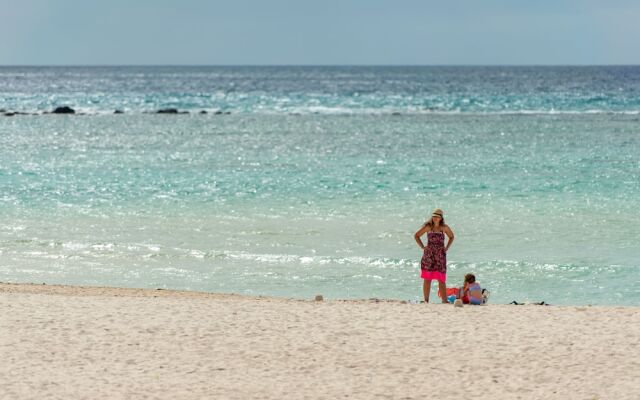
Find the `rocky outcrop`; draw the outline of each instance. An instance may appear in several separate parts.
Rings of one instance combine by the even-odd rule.
[[[5,111],[4,110],[3,115],[7,116],[24,115],[38,115],[35,113],[31,113],[16,111]]]
[[[178,114],[178,109],[174,108],[164,108],[166,109],[161,109],[156,112],[158,114]]]
[[[57,107],[51,112],[54,114],[75,114],[75,110],[67,106],[63,106],[61,107]]]

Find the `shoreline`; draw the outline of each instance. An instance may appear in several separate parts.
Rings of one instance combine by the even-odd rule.
[[[456,307],[437,304],[414,304],[393,300],[337,300],[321,301],[166,290],[0,283],[0,303],[5,311],[0,328],[0,345],[5,361],[0,368],[0,379],[6,399],[71,398],[178,398],[273,399],[360,398],[419,399],[437,391],[458,397],[472,392],[481,393],[483,398],[635,399],[640,379],[640,361],[634,356],[640,348],[640,314],[637,307],[612,306],[523,306],[497,305]]]
[[[7,293],[27,293],[43,295],[82,296],[127,297],[175,298],[231,300],[266,300],[286,302],[318,302],[313,298],[288,297],[271,295],[252,295],[229,292],[207,292],[194,290],[106,286],[74,285],[26,282],[0,282],[0,294]],[[380,297],[360,298],[327,298],[323,297],[319,302],[330,303],[387,303],[407,305],[421,305],[413,300]],[[608,309],[640,309],[640,305],[625,305],[621,304],[611,305],[589,304],[541,304],[534,302],[517,303],[518,306],[530,306],[575,309],[595,308]],[[493,303],[490,299],[489,302],[479,307],[511,307],[516,305],[509,303]],[[442,305],[437,294],[432,292],[430,305]],[[475,308],[479,306],[471,306],[467,304],[463,306]],[[322,292],[317,294],[322,296]]]
[[[103,286],[69,285],[61,284],[0,282],[0,294],[9,293],[22,293],[48,295],[81,296],[123,297],[164,298],[206,299],[229,300],[264,300],[288,302],[317,302],[315,299],[309,299],[263,295],[250,295],[222,292],[210,292],[157,288],[135,288]],[[406,300],[378,298],[360,299],[324,299],[319,302],[354,303],[384,303],[411,304]]]
[[[46,295],[81,296],[126,297],[191,299],[244,300],[265,300],[287,302],[308,302],[313,303],[318,301],[313,298],[304,298],[267,295],[251,295],[228,292],[211,292],[190,290],[155,288],[75,285],[24,282],[0,282],[0,294],[22,293]],[[377,297],[367,298],[325,298],[321,293],[317,293],[324,298],[318,302],[331,303],[387,303],[407,305],[422,305],[410,300]],[[525,302],[516,305],[560,308],[567,308],[633,309],[640,310],[640,306],[634,305],[564,304],[544,304]],[[510,303],[495,303],[491,301],[479,307],[500,307],[504,306],[511,307],[516,306]],[[452,306],[452,304],[441,304],[436,294],[432,293],[432,300],[428,305],[447,305]],[[464,307],[478,307],[465,304]]]

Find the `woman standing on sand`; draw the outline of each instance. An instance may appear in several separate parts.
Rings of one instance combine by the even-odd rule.
[[[429,299],[431,284],[431,280],[438,280],[439,288],[442,303],[447,303],[446,292],[446,254],[454,239],[454,235],[449,226],[445,224],[442,209],[435,209],[432,214],[432,217],[415,233],[414,237],[420,248],[424,250],[421,262],[421,278],[424,280],[423,285],[424,302],[428,303]],[[428,242],[426,246],[422,243],[421,236],[427,233]],[[449,239],[445,247],[445,233]]]

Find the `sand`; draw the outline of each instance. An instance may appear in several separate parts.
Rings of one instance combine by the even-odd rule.
[[[405,304],[395,301],[309,301],[172,291],[32,285],[0,284],[2,315],[0,322],[0,399],[412,399],[439,398],[456,399],[640,399],[640,309],[629,307],[583,307],[492,305],[455,307],[441,304]]]

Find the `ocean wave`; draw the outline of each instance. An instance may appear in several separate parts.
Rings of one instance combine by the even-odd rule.
[[[413,267],[417,265],[416,259],[411,259],[380,257],[352,256],[343,257],[327,256],[318,256],[287,254],[258,254],[242,252],[220,252],[214,257],[234,260],[272,264],[284,264],[313,265],[320,266],[332,264],[333,265],[351,265],[368,266],[380,268],[390,268]]]
[[[2,253],[4,258],[12,260],[10,264],[0,263],[0,280],[12,282],[38,282],[92,285],[97,284],[130,287],[154,287],[310,298],[319,292],[329,298],[367,298],[372,297],[405,299],[418,299],[421,295],[419,258],[415,257],[390,257],[375,255],[326,255],[256,252],[169,247],[158,244],[142,243],[115,244],[109,243],[87,243],[68,241],[52,247],[24,248],[23,244],[13,248],[7,242]],[[630,283],[637,281],[637,265],[629,265],[496,259],[492,260],[450,260],[447,272],[447,285],[451,287],[461,285],[465,274],[474,273],[482,286],[491,290],[491,302],[507,304],[514,300],[521,302],[545,302],[553,304],[640,304],[640,298]]]

